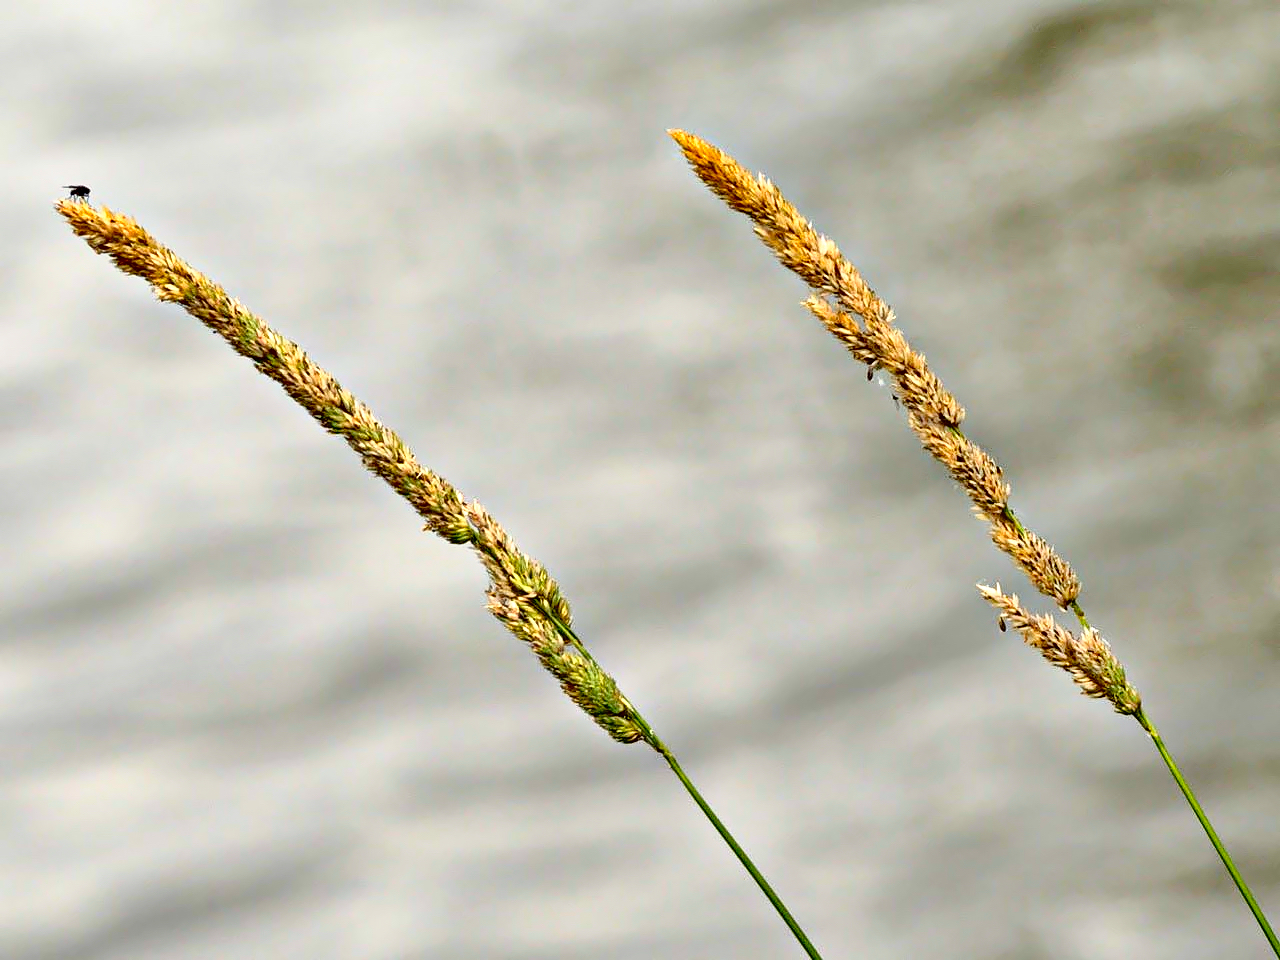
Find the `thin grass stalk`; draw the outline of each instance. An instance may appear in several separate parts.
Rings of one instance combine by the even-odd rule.
[[[325,430],[344,439],[371,473],[383,480],[415,509],[429,530],[452,544],[470,545],[490,577],[487,608],[511,633],[529,646],[544,668],[556,678],[566,695],[614,740],[623,743],[645,742],[662,757],[812,960],[822,958],[776,892],[690,780],[673,754],[572,629],[572,613],[557,584],[539,562],[519,550],[503,527],[475,500],[467,501],[443,478],[421,465],[402,439],[297,346],[152,237],[132,218],[91,204],[78,196],[57,202],[56,209],[96,253],[108,255],[122,272],[145,279],[161,301],[176,303],[217,334],[300,404]]]
[[[1147,732],[1276,955],[1280,958],[1280,942],[1142,706],[1141,698],[1101,634],[1092,627],[1078,599],[1082,584],[1072,568],[1045,540],[1025,527],[1009,504],[1010,488],[997,461],[959,429],[966,413],[894,323],[894,314],[831,240],[819,233],[764,175],[753,176],[732,157],[704,139],[676,128],[668,131],[701,181],[731,208],[750,218],[757,236],[783,265],[801,277],[814,292],[803,304],[866,367],[869,380],[878,368],[891,375],[895,385],[894,399],[906,409],[907,423],[928,453],[941,463],[970,498],[973,512],[988,524],[991,539],[1044,595],[1074,614],[1082,629],[1078,635],[1056,623],[1051,616],[1031,615],[1015,596],[979,583],[980,594],[997,610],[1000,630],[1011,626],[1051,664],[1065,670],[1085,695],[1109,701],[1118,713],[1133,716]]]

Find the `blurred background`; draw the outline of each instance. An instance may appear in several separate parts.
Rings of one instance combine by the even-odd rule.
[[[891,401],[798,304],[806,291],[691,174],[664,130],[686,127],[768,174],[858,265],[969,412],[966,428],[1005,465],[1019,513],[1076,565],[1088,614],[1109,639],[1265,909],[1280,921],[1280,227],[1280,10],[1274,2],[561,3],[137,3],[15,8],[2,36],[0,263],[0,518],[0,956],[12,960],[796,957],[800,949],[655,753],[610,742],[484,609],[485,574],[472,555],[421,532],[417,517],[279,390],[189,317],[87,250],[51,209],[66,184],[89,184],[93,201],[130,214],[328,368],[466,496],[478,498],[561,583],[589,646],[669,744],[828,958],[1263,957],[1263,939],[1141,728],[1089,699],[997,625],[973,584],[999,581],[1042,613],[1052,609],[989,543],[959,490],[921,451]]]

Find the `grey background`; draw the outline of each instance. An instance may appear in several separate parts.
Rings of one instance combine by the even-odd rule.
[[[560,580],[592,649],[662,734],[829,958],[1259,957],[1267,947],[1140,728],[1088,699],[996,625],[972,584],[998,580],[1048,611],[991,545],[957,489],[919,449],[889,400],[797,304],[805,291],[690,174],[663,130],[688,127],[766,172],[861,268],[969,411],[968,427],[1006,466],[1017,510],[1077,566],[1089,615],[1109,638],[1263,904],[1280,919],[1280,398],[1280,128],[1280,7],[1258,3],[362,3],[327,6],[263,1],[207,5],[128,3],[26,5],[6,18],[2,54],[0,612],[0,953],[6,960],[245,957],[353,958],[796,957],[800,950],[655,754],[608,741],[483,609],[484,572],[469,554],[419,532],[415,516],[279,391],[191,319],[87,251],[50,209],[62,183],[89,183],[95,200],[130,214],[307,350],[403,435],[422,461],[482,502]]]

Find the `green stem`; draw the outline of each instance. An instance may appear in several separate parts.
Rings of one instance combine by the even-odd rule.
[[[1276,956],[1280,959],[1280,942],[1246,883],[1239,872],[1188,784],[1182,775],[1155,727],[1140,707],[1135,717],[1152,739],[1169,770],[1252,913]]]
[[[820,955],[790,912],[768,882],[692,783],[668,748],[655,737],[652,744],[663,757],[707,818],[751,876],[805,951],[812,960],[823,960]]]
[[[673,754],[635,707],[628,702],[631,716],[644,732],[644,741],[662,756],[698,806],[753,879],[810,958],[814,960],[823,959],[776,892],[687,776]],[[597,663],[572,627],[560,620],[546,603],[540,603],[542,611],[566,640],[572,644],[584,657],[593,663]]]

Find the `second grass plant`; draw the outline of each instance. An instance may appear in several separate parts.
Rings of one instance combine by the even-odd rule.
[[[1280,942],[1143,708],[1141,698],[1103,637],[1089,622],[1079,601],[1081,582],[1071,567],[1046,540],[1025,527],[1009,505],[1010,487],[994,458],[960,431],[966,412],[894,323],[894,314],[829,238],[819,234],[765,175],[754,176],[729,155],[704,139],[681,130],[668,131],[703,184],[730,207],[750,218],[757,236],[785,266],[805,281],[814,292],[803,304],[871,374],[882,369],[895,383],[895,396],[906,410],[908,425],[928,453],[941,464],[968,495],[974,513],[987,524],[992,541],[1021,569],[1038,591],[1075,616],[1080,628],[1077,634],[1049,616],[1032,614],[1015,595],[1004,593],[999,586],[978,585],[981,596],[997,610],[1002,630],[1009,624],[1052,665],[1066,671],[1084,695],[1108,701],[1118,713],[1134,717],[1150,737],[1276,955],[1280,958]]]

